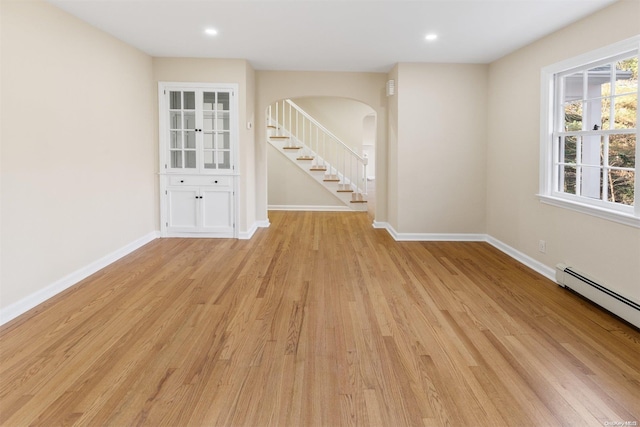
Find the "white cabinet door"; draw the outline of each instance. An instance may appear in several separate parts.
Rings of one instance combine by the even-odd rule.
[[[219,189],[202,187],[201,192],[202,199],[200,199],[202,218],[201,226],[203,232],[211,232],[233,235],[234,228],[233,201],[233,191],[226,189]]]
[[[168,211],[167,226],[171,231],[182,232],[191,232],[198,231],[199,226],[198,221],[199,214],[198,210],[200,193],[198,188],[180,188],[176,189],[169,189],[167,192],[167,204]]]
[[[212,237],[234,237],[234,203],[232,187],[221,186],[219,189],[214,186],[204,186],[202,187],[169,187],[167,191],[167,204],[168,208],[167,229],[168,233],[202,233]]]

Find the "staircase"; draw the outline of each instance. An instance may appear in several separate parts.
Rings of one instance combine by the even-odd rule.
[[[292,101],[288,99],[273,104],[267,108],[267,132],[268,142],[301,169],[341,201],[346,206],[355,211],[367,211],[367,182],[366,177],[367,159],[357,153],[309,115]]]

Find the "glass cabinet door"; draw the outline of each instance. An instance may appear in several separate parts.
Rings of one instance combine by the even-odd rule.
[[[232,169],[231,160],[230,129],[230,92],[207,91],[203,93],[203,102],[202,106],[203,116],[203,167],[207,170],[228,170]]]
[[[169,163],[171,169],[197,169],[196,154],[196,104],[194,91],[170,91],[169,96]]]
[[[166,159],[164,167],[172,172],[207,173],[228,172],[234,169],[233,146],[236,129],[231,129],[236,107],[233,96],[233,88],[193,88],[170,87],[164,93],[164,99],[167,110],[168,129],[162,132],[168,139],[166,143]]]

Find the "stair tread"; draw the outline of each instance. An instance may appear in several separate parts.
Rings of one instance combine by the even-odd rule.
[[[367,203],[367,200],[351,200],[350,203]]]
[[[290,147],[284,146],[286,147],[282,147],[283,149],[288,150],[297,150],[302,148],[304,148],[300,146]]]
[[[326,167],[314,167],[310,168],[310,171],[325,171],[327,170]]]
[[[271,135],[273,136],[269,136],[269,138],[274,139],[290,139],[290,137],[289,136],[277,135]]]
[[[349,189],[340,189],[336,191],[339,192],[349,192],[351,193],[355,190]]]
[[[315,158],[312,156],[300,156],[295,159],[297,160],[312,160]]]

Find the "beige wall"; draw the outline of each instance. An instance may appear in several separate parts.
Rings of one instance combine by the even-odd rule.
[[[46,3],[38,1],[2,1],[2,128],[1,163],[2,183],[1,197],[2,215],[2,274],[0,290],[0,306],[4,308],[42,290],[56,281],[157,230],[157,204],[154,126],[155,102],[151,58]]]
[[[154,79],[156,83],[161,81],[168,82],[228,83],[238,84],[239,90],[238,104],[239,110],[239,167],[240,171],[239,186],[239,232],[245,232],[254,225],[256,219],[255,190],[255,94],[255,72],[246,60],[238,59],[167,58],[153,58]],[[253,123],[250,130],[247,125],[249,122]]]
[[[275,71],[256,71],[257,95],[256,112],[257,116],[256,139],[256,180],[257,184],[256,199],[258,210],[258,220],[267,219],[267,200],[268,196],[267,181],[267,153],[265,113],[267,106],[276,101],[287,98],[316,97],[323,96],[347,98],[359,101],[370,106],[375,111],[378,118],[377,140],[378,168],[377,190],[376,216],[377,220],[386,220],[386,155],[378,153],[386,153],[386,122],[386,98],[384,94],[384,87],[386,80],[386,75],[382,73],[315,72]]]
[[[432,64],[401,63],[397,67],[397,149],[397,188],[397,219],[390,223],[398,233],[485,233],[485,178],[486,112],[488,67],[484,65]]]
[[[334,97],[306,97],[293,99],[293,101],[360,155],[362,154],[362,144],[364,136],[364,125],[363,121],[366,116],[375,112],[371,107],[361,102],[350,99]]]
[[[490,64],[487,175],[487,232],[492,236],[550,267],[560,262],[565,262],[601,280],[615,290],[640,302],[640,229],[539,203],[537,199],[539,172],[540,86],[541,68],[554,63],[627,38],[639,33],[640,2],[623,0],[593,15]],[[538,253],[538,240],[546,240],[546,254]]]

